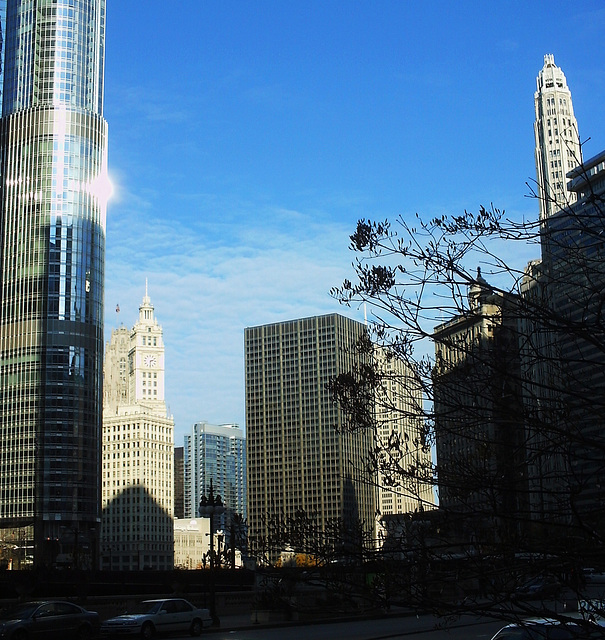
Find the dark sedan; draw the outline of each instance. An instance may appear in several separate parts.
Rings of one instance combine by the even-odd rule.
[[[19,604],[0,610],[0,640],[32,640],[42,638],[49,640],[89,640],[98,634],[100,626],[98,613],[86,610],[79,606],[69,602],[57,601],[39,601]]]

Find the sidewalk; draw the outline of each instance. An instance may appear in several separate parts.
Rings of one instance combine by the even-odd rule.
[[[205,633],[211,633],[249,629],[272,627],[284,627],[304,625],[338,623],[355,620],[365,620],[374,618],[415,616],[416,612],[400,607],[392,607],[390,611],[378,612],[367,612],[367,614],[348,614],[312,617],[306,616],[300,619],[267,620],[256,612],[227,615],[220,616],[220,626],[203,629]]]

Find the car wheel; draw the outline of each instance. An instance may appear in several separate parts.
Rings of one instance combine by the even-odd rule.
[[[190,631],[190,635],[196,637],[200,636],[203,628],[202,621],[198,619],[194,619],[191,624]]]
[[[27,640],[28,636],[27,632],[23,629],[19,629],[11,636],[12,640]]]
[[[150,640],[154,637],[155,633],[155,629],[152,623],[147,622],[142,625],[141,631],[141,638],[144,640]]]
[[[93,636],[92,630],[90,626],[84,625],[78,631],[76,636],[77,640],[91,640]]]

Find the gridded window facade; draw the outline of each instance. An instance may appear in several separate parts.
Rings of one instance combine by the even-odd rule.
[[[250,328],[245,330],[247,461],[248,469],[248,521],[251,538],[267,535],[266,519],[282,515],[293,516],[299,508],[317,516],[320,527],[337,518],[351,521],[358,520],[372,528],[376,506],[374,491],[361,475],[360,467],[372,444],[372,434],[363,429],[353,434],[341,429],[343,417],[326,386],[332,377],[353,370],[360,356],[354,345],[366,330],[364,325],[336,314]]]

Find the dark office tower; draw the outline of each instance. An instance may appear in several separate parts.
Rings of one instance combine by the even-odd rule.
[[[27,552],[6,560],[16,566],[64,563],[81,569],[94,563],[100,507],[100,436],[102,409],[103,297],[106,203],[109,190],[107,175],[107,126],[103,116],[105,0],[4,0],[2,51],[3,89],[0,128],[0,404],[0,541],[25,540]]]
[[[373,535],[376,503],[374,484],[363,469],[374,444],[374,434],[368,429],[347,430],[345,417],[326,386],[333,377],[352,372],[366,361],[356,346],[368,330],[363,324],[336,314],[332,314],[249,328],[245,331],[246,395],[247,506],[250,546],[255,553],[263,553],[262,543],[270,539],[276,525],[303,513],[311,519],[314,532],[309,538],[318,539],[318,531],[327,534],[340,521],[346,531],[361,525],[366,535]],[[333,540],[335,547],[345,543],[345,537]],[[269,554],[276,552],[267,548]]]

